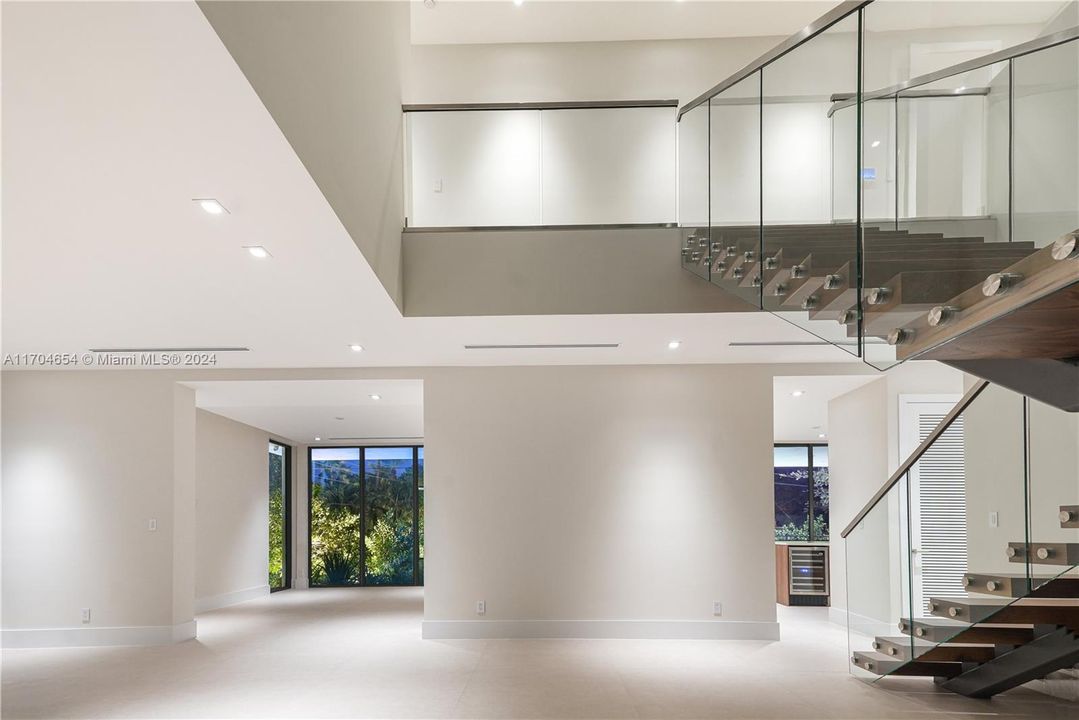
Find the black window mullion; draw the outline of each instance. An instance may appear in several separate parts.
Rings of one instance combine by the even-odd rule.
[[[284,449],[283,487],[284,537],[283,589],[290,589],[292,585],[292,545],[293,541],[292,518],[293,513],[292,502],[292,447],[285,444]]]
[[[812,543],[815,537],[815,508],[814,489],[815,485],[814,468],[814,445],[808,445],[808,471],[807,476],[808,488],[808,508],[809,512],[808,525],[808,535],[807,540]]]
[[[412,585],[419,585],[419,484],[418,461],[418,446],[412,446],[412,482],[413,486],[412,501],[413,510],[412,523],[413,562]]]
[[[313,530],[312,525],[312,486],[313,482],[312,463],[312,448],[308,445],[307,452],[307,514],[307,546],[308,568],[308,587],[313,587],[312,574],[312,534]]]
[[[366,549],[365,545],[367,516],[366,489],[366,447],[359,447],[360,461],[360,489],[359,496],[360,528],[358,542],[358,585],[366,586]]]

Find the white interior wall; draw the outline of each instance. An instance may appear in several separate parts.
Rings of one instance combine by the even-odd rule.
[[[1061,235],[1079,229],[1079,124],[1074,120],[1079,109],[1079,40],[1017,59],[1013,63],[1014,98],[1012,138],[1014,143],[1012,183],[1015,239],[1033,241],[1045,246]]]
[[[822,223],[832,220],[832,139],[831,124],[827,114],[830,104],[826,102],[766,102],[762,108],[762,163],[763,215],[765,223]]]
[[[754,224],[760,222],[761,176],[760,142],[761,130],[761,112],[759,104],[759,83],[757,78],[749,78],[724,93],[722,101],[712,101],[707,108],[712,141],[708,145],[709,150],[706,180],[711,202],[708,211],[713,225],[733,225]],[[682,125],[688,121],[683,117]]]
[[[682,105],[781,41],[780,37],[762,37],[701,40],[677,40],[502,44],[412,45],[403,92],[406,103],[441,103],[593,101],[677,99]]]
[[[213,552],[210,543],[198,541],[208,515],[196,515],[197,416],[193,391],[177,383],[205,380],[417,379],[424,380],[427,469],[427,620],[440,624],[475,620],[474,600],[488,601],[487,627],[432,626],[432,632],[469,634],[586,633],[775,637],[771,473],[772,377],[777,374],[863,373],[863,366],[768,365],[292,370],[3,372],[3,643],[47,645],[169,642],[192,636],[196,586],[224,576],[195,560]],[[306,446],[294,445],[294,586],[306,586]],[[218,455],[247,442],[263,474],[266,436],[231,427],[223,430]],[[250,522],[241,533],[263,578],[265,544]],[[78,616],[82,607],[92,608],[91,630],[84,630]],[[203,433],[220,421],[203,415]],[[712,601],[723,602],[722,616],[712,616]],[[148,531],[148,519],[158,519],[158,531]],[[218,536],[231,544],[231,527]]]
[[[201,612],[269,593],[268,576],[268,444],[271,436],[263,430],[228,419],[199,408],[196,420],[196,574],[195,585],[196,607]]]
[[[3,473],[3,644],[7,646],[110,644],[155,644],[194,637],[194,468],[195,414],[194,393],[152,374],[57,372],[4,372],[2,377]],[[88,623],[80,620],[83,608],[91,610]]]
[[[705,227],[709,225],[710,211],[710,167],[709,156],[706,150],[709,146],[710,121],[708,105],[700,105],[684,114],[677,127],[678,169],[678,223],[684,227]]]
[[[473,111],[462,112],[413,113],[408,115],[411,169],[409,225],[422,227],[503,225],[537,225],[541,223],[540,111]]]
[[[408,114],[410,225],[424,227],[456,226],[662,223],[675,221],[675,128],[673,108],[613,108],[607,109],[422,112]]]
[[[852,611],[866,617],[886,617],[890,610],[890,582],[886,565],[870,559],[887,557],[887,530],[882,522],[872,523],[873,541],[848,545],[838,535],[873,493],[875,483],[878,487],[888,477],[887,382],[882,378],[833,399],[829,404],[829,477],[831,532],[830,570],[833,577],[831,603],[833,611],[843,611],[850,607]],[[864,577],[854,586],[853,601],[848,604],[846,574],[848,551],[854,553],[850,563],[872,577]],[[886,510],[879,511],[882,517]]]
[[[547,224],[666,223],[676,221],[676,139],[675,108],[650,108],[546,111],[542,113],[541,164],[542,223]]]
[[[768,367],[729,366],[553,367],[443,370],[424,380],[427,473],[427,547],[424,633],[428,638],[521,635],[579,635],[723,637],[775,637],[772,463],[772,372]],[[478,618],[474,609],[477,601],[486,601],[486,616]],[[712,601],[723,602],[722,617],[712,616]]]
[[[893,491],[845,542],[839,534],[903,461],[899,438],[899,396],[912,394],[927,395],[958,394],[963,391],[963,374],[937,362],[909,362],[893,368],[879,379],[831,401],[828,409],[830,477],[831,545],[831,571],[834,578],[849,577],[846,588],[833,586],[833,619],[846,623],[843,613],[848,607],[868,624],[878,623],[880,627],[893,627],[903,609],[902,568],[899,558],[906,538],[900,531],[902,521],[897,489]]]
[[[1010,563],[1004,554],[1009,542],[1023,542],[1028,538],[1034,542],[1079,542],[1079,531],[1060,528],[1057,516],[1059,505],[1079,503],[1079,417],[1032,400],[1029,407],[1029,469],[1024,468],[1024,422],[1022,396],[992,385],[966,411],[965,455],[967,476],[969,559],[972,572],[1026,572],[1025,565]],[[994,528],[989,521],[989,513],[997,513],[998,525]],[[1036,567],[1038,573],[1048,572],[1050,568]]]

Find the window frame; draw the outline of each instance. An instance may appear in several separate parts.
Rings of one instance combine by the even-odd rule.
[[[423,586],[423,582],[419,580],[419,487],[418,456],[423,444],[380,444],[376,445],[308,445],[307,450],[307,574],[308,588],[408,587]],[[360,524],[358,551],[359,582],[352,584],[314,584],[312,573],[312,477],[313,451],[322,449],[359,450],[360,481],[359,488]],[[366,450],[382,448],[406,448],[412,450],[412,500],[413,516],[412,527],[413,561],[412,584],[368,584],[366,576],[366,548],[364,540],[367,532],[366,506]]]
[[[283,448],[282,463],[282,482],[284,523],[283,530],[284,551],[283,556],[283,584],[279,587],[270,586],[270,593],[292,589],[292,547],[293,541],[292,524],[292,446],[277,440],[272,436],[268,438],[268,442]]]
[[[808,538],[814,538],[816,521],[814,489],[815,474],[814,448],[828,448],[830,444],[819,442],[773,442],[773,449],[783,447],[807,448],[807,468],[808,472],[807,481],[808,503]],[[773,471],[772,480],[773,502],[773,525],[775,512],[775,491],[774,454],[773,456]],[[829,527],[829,540],[806,539],[806,544],[824,544],[830,542],[831,534]],[[773,526],[773,537],[774,537],[776,528]],[[792,542],[786,541],[774,540],[774,542]],[[829,478],[829,495],[830,493],[830,476]]]

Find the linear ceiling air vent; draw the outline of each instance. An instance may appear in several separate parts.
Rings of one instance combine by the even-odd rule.
[[[465,350],[484,350],[507,349],[517,350],[532,349],[588,349],[605,348],[607,349],[620,347],[620,343],[571,343],[567,344],[500,344],[478,345],[464,345]]]
[[[821,340],[815,341],[767,341],[745,342],[729,342],[728,347],[792,347],[815,346],[824,346],[833,345],[846,347],[847,346],[857,346],[857,341],[846,341],[832,342]],[[864,340],[863,344],[887,344],[883,341],[875,340],[871,342],[868,338]]]
[[[248,352],[251,348],[235,346],[236,347],[144,347],[122,348],[90,348],[88,352],[99,353],[126,353],[149,352]]]
[[[424,436],[385,436],[381,437],[331,437],[327,439],[330,441],[387,441],[410,440],[423,440]]]

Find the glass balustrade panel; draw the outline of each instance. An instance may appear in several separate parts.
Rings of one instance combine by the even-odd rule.
[[[858,227],[856,222],[859,131],[857,113],[832,113],[833,98],[855,96],[858,88],[858,14],[854,13],[785,55],[763,69],[761,118],[762,132],[762,252],[744,261],[746,282],[761,284],[763,308],[852,354],[858,355],[857,310]]]
[[[760,102],[761,76],[758,72],[731,86],[710,100],[710,176],[711,276],[712,282],[756,307],[761,307],[761,283],[755,280],[761,244],[761,109]]]
[[[678,212],[682,243],[682,267],[705,279],[709,278],[709,153],[709,105],[705,103],[684,113],[678,123]]]

